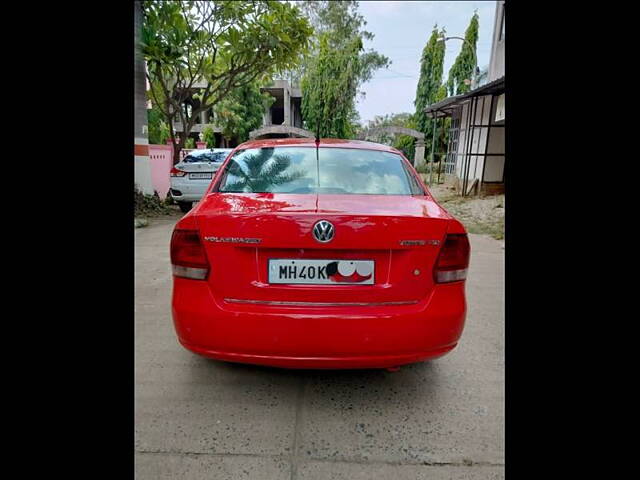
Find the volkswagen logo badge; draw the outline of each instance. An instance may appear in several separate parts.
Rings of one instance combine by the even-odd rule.
[[[334,226],[329,222],[325,220],[321,220],[316,222],[313,228],[313,236],[317,241],[322,243],[326,243],[332,240],[334,236]]]

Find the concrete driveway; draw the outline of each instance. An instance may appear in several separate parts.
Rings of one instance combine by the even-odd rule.
[[[223,363],[199,357],[183,349],[176,340],[170,312],[171,280],[168,252],[171,232],[177,218],[153,220],[150,226],[135,230],[135,470],[137,479],[395,479],[504,479],[504,251],[500,242],[485,236],[471,235],[472,255],[468,285],[468,320],[460,343],[452,353],[435,361],[404,367],[397,373],[382,371],[291,371]]]

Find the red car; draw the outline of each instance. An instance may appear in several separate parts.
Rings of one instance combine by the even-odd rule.
[[[170,243],[173,278],[172,314],[179,342],[194,353],[220,360],[292,368],[389,368],[439,357],[454,349],[461,335],[466,317],[465,285],[470,249],[465,227],[436,203],[407,159],[398,150],[384,145],[352,140],[287,138],[250,141],[238,146],[219,169],[200,203],[177,223]]]

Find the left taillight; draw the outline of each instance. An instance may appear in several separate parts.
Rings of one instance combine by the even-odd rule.
[[[180,277],[200,280],[204,280],[207,278],[210,268],[206,255],[204,247],[200,238],[198,230],[174,230],[172,237],[170,250],[173,275]]]
[[[182,177],[186,175],[187,173],[187,172],[180,170],[175,167],[172,167],[170,171],[170,176],[173,177]]]

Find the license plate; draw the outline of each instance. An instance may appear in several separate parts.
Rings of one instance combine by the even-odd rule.
[[[210,179],[212,178],[212,174],[210,173],[190,173],[189,176],[190,179]]]
[[[371,260],[293,259],[269,259],[268,270],[268,281],[272,284],[299,284],[328,285],[343,284],[366,285],[374,284],[375,262]]]

